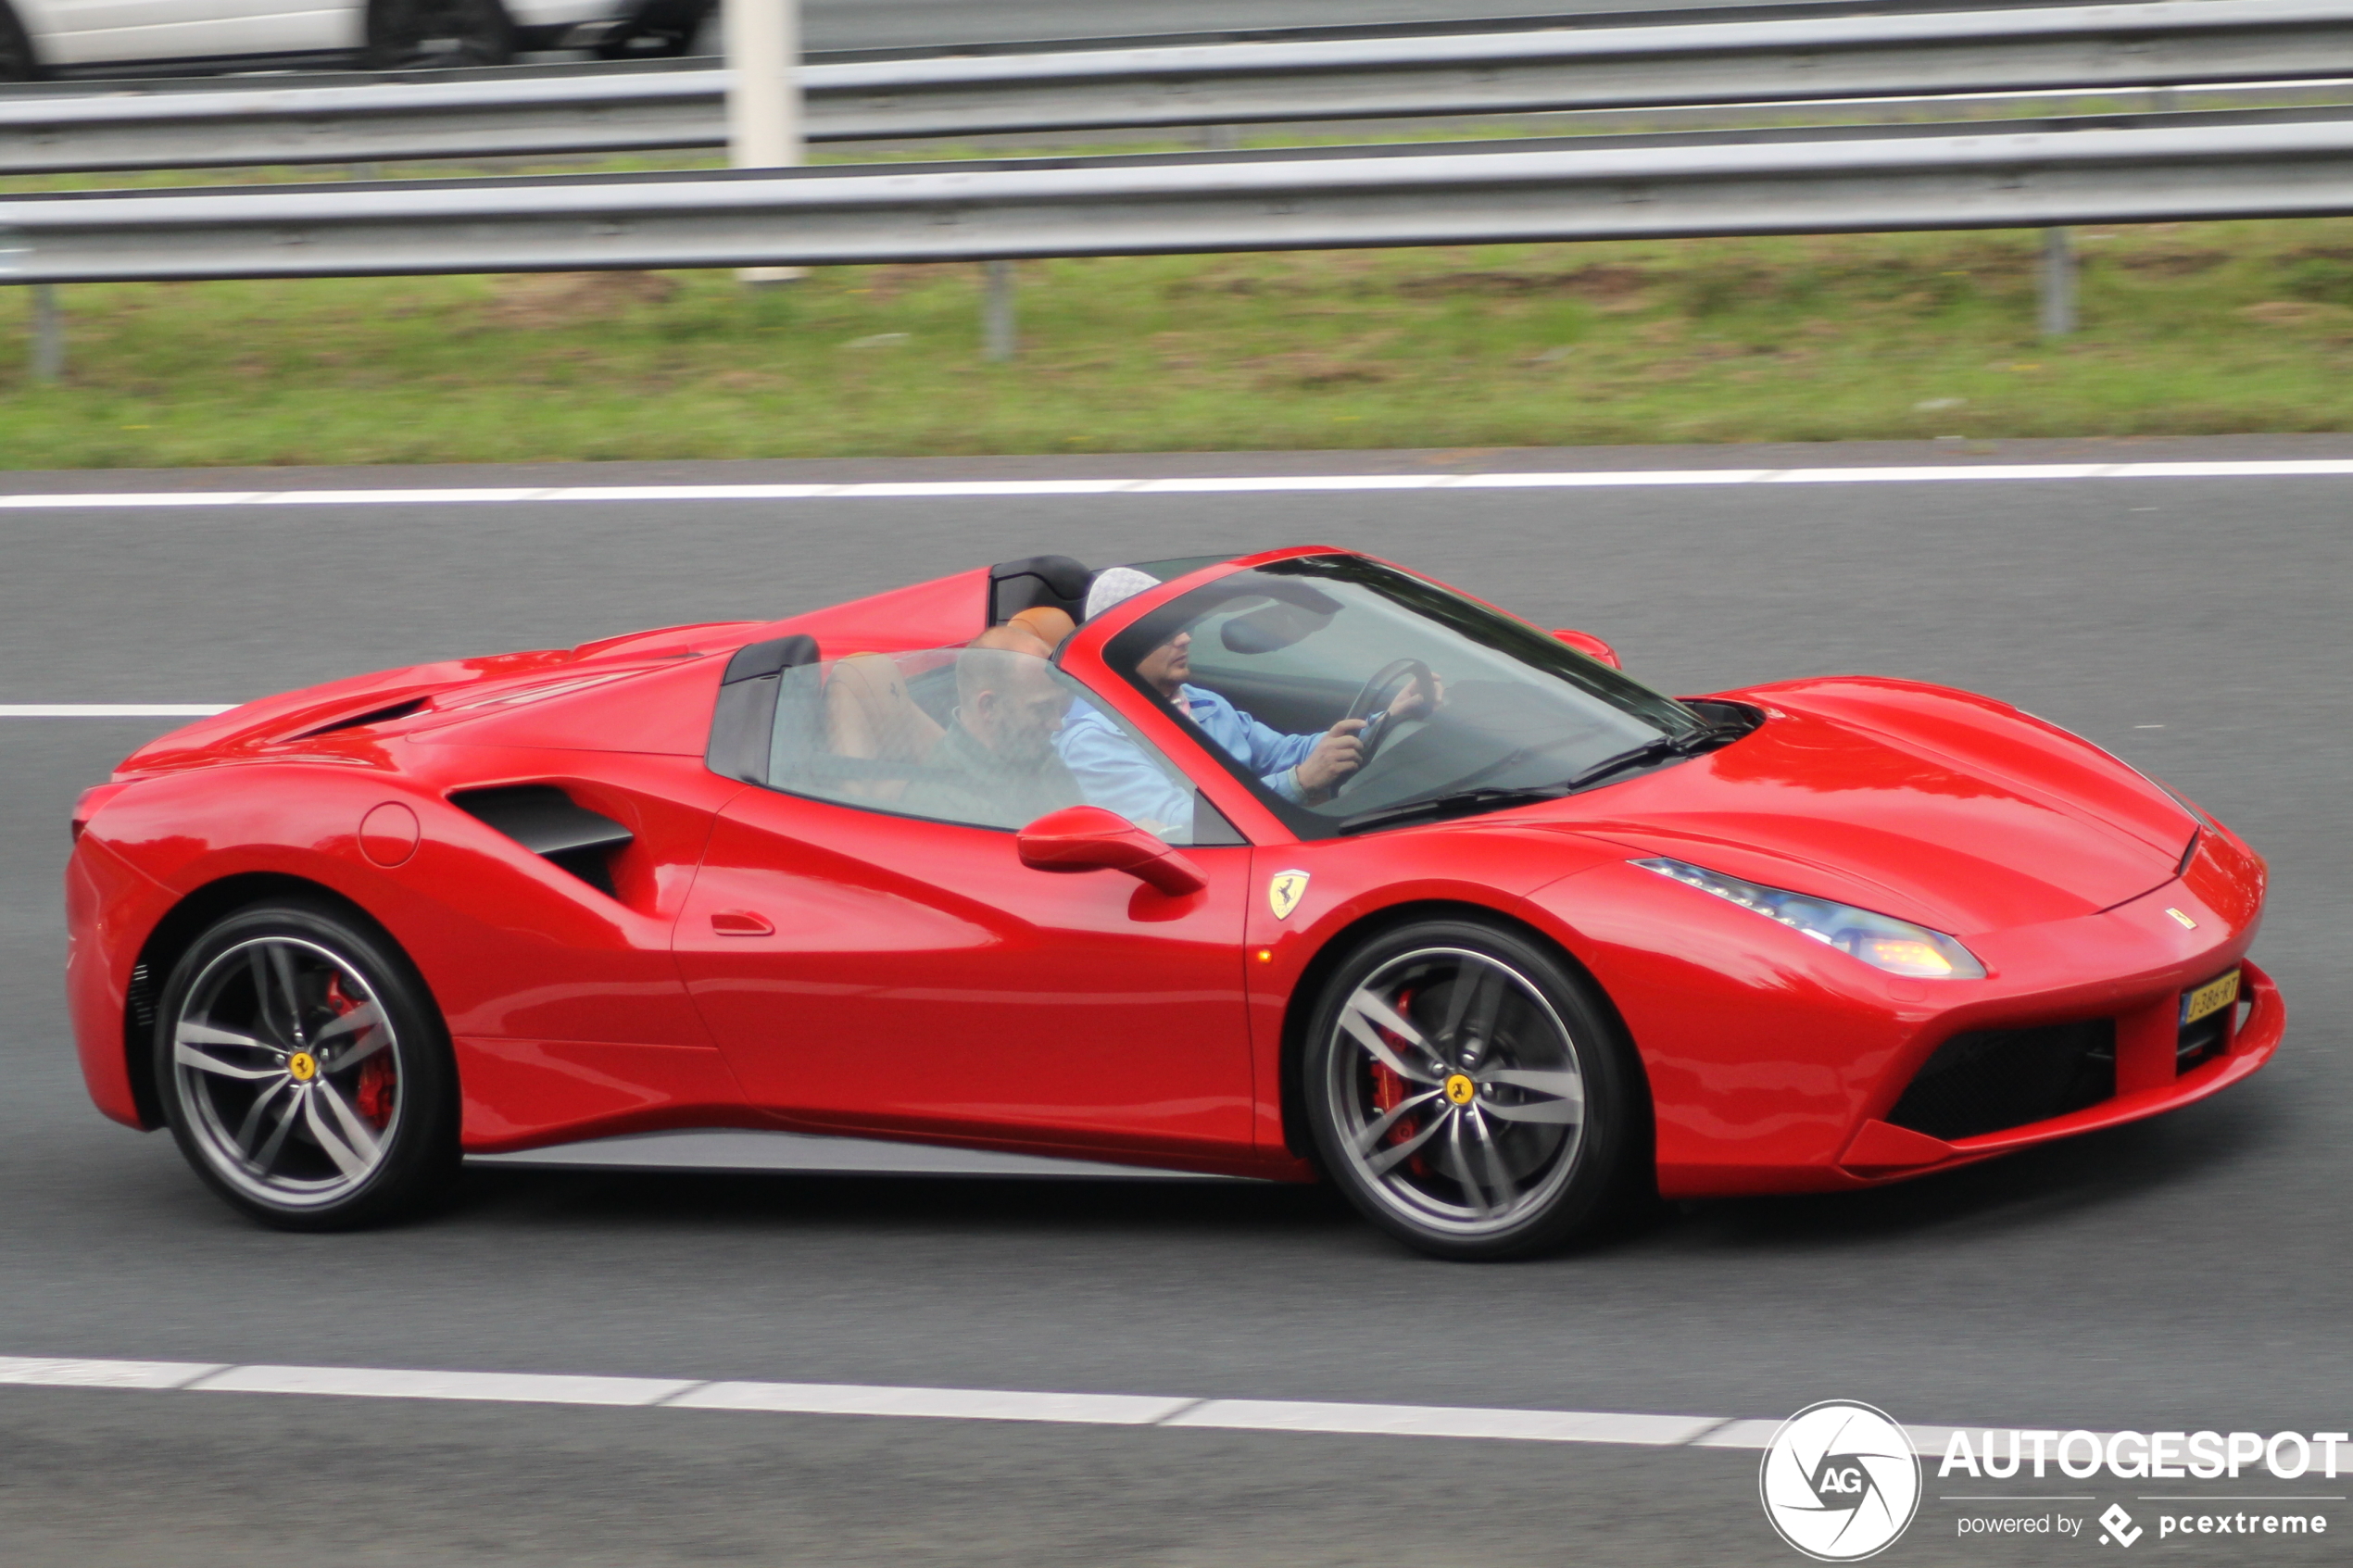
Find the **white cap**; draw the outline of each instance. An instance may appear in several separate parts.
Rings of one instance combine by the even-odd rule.
[[[1091,619],[1139,593],[1160,584],[1160,580],[1133,567],[1120,566],[1108,569],[1096,575],[1089,589],[1085,606],[1085,618]]]

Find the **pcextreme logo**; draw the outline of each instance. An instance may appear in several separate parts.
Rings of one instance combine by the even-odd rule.
[[[1901,1537],[1917,1512],[1922,1490],[1921,1468],[1906,1433],[1885,1413],[1869,1405],[1831,1399],[1807,1407],[1781,1424],[1765,1451],[1758,1482],[1767,1518],[1791,1548],[1819,1562],[1846,1562],[1872,1557]]]

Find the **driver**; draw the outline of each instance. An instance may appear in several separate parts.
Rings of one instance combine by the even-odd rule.
[[[1221,694],[1189,684],[1191,633],[1181,631],[1138,660],[1137,675],[1282,798],[1302,805],[1322,804],[1361,766],[1363,719],[1343,719],[1323,733],[1286,735],[1240,710]],[[1191,795],[1143,757],[1115,724],[1090,706],[1078,705],[1056,737],[1057,749],[1090,801],[1138,822],[1180,823],[1191,822]],[[1158,582],[1135,569],[1114,568],[1099,575],[1085,608],[1089,619]],[[1432,704],[1417,682],[1390,705],[1390,716],[1399,721],[1416,717]]]

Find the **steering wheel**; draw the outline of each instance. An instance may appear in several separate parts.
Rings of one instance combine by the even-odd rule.
[[[1430,668],[1421,660],[1404,657],[1379,668],[1362,686],[1345,715],[1346,719],[1363,719],[1418,682],[1434,698],[1437,685]],[[1359,734],[1361,747],[1358,772],[1372,760],[1390,729],[1385,710],[1381,718],[1366,725]]]

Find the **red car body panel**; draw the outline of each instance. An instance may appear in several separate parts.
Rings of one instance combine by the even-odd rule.
[[[465,1148],[490,1152],[663,1127],[746,1126],[894,1138],[1288,1179],[1312,1177],[1285,1104],[1286,1055],[1323,964],[1365,922],[1411,907],[1483,909],[1541,933],[1591,973],[1622,1019],[1649,1083],[1661,1190],[1670,1197],[1846,1188],[1912,1175],[2176,1108],[2244,1078],[2278,1049],[2285,1018],[2275,986],[2244,958],[2260,922],[2267,871],[2251,848],[2090,744],[1992,699],[1901,681],[1842,676],[1720,694],[1765,709],[1764,725],[1721,750],[1552,802],[1350,837],[1300,841],[1209,755],[1202,737],[1103,669],[1100,650],[1119,628],[1211,574],[1313,549],[1250,557],[1143,593],[1075,633],[1059,660],[1179,764],[1251,843],[1185,848],[1207,885],[1176,897],[1111,871],[1056,875],[1022,866],[1012,835],[791,796],[719,775],[704,762],[723,668],[747,644],[806,633],[828,658],[960,645],[986,627],[990,575],[975,570],[785,621],[682,627],[584,646],[384,671],[264,700],[182,729],[139,751],[78,808],[67,885],[69,998],[82,1069],[99,1110],[130,1125],[152,1124],[140,1020],[165,976],[138,971],[220,890],[308,882],[365,909],[409,954],[444,1011],[460,1072]],[[1959,1033],[2114,1020],[2116,1094],[2067,1116],[1947,1142],[1885,1120],[1916,1073]],[[1916,922],[1961,938],[1987,970],[1982,980],[1904,980],[1632,862],[1661,855]],[[628,829],[607,895],[453,804],[454,793],[547,784]],[[2176,1011],[2183,993],[2237,967],[2246,986],[2216,1052],[2176,1075]],[[1264,890],[1284,870],[1310,873],[1299,908],[1277,919]]]
[[[1250,848],[1208,847],[1185,851],[1210,878],[1207,889],[1175,897],[1122,875],[1045,875],[1019,865],[1013,836],[749,789],[724,810],[676,937],[677,962],[696,1003],[755,1100],[800,1131],[968,1137],[1094,1157],[1202,1156],[1229,1160],[1252,1156],[1251,1047],[1243,1013],[1241,922],[1250,890]]]

